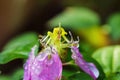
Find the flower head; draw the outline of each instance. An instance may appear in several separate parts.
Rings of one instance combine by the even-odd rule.
[[[59,27],[54,28],[53,31],[54,32],[49,31],[47,32],[47,36],[44,37],[44,36],[40,39],[40,43],[44,46],[46,47],[47,46],[54,46],[56,49],[60,57],[61,57],[65,54],[62,54],[64,51],[65,53],[64,48],[68,48],[69,46],[70,45],[66,42],[70,42],[69,41],[66,36],[67,34],[67,32],[63,29],[65,28],[60,27],[60,24]]]
[[[62,71],[62,64],[57,52],[55,48],[53,47],[48,47],[46,48],[42,51],[41,51],[36,57],[34,53],[35,47],[33,47],[28,59],[26,63],[25,62],[24,71],[25,69],[24,74],[24,79],[22,80],[59,80],[61,79]]]
[[[99,76],[99,72],[96,67],[93,63],[89,63],[84,60],[81,53],[79,52],[78,48],[79,44],[78,46],[79,39],[78,41],[73,41],[73,39],[71,34],[70,32],[71,40],[71,41],[68,40],[66,36],[67,35],[67,31],[66,33],[65,30],[61,27],[57,27],[59,28],[54,28],[53,32],[48,31],[47,36],[42,36],[42,39],[41,37],[40,42],[43,46],[43,48],[40,53],[36,54],[38,55],[36,57],[34,53],[35,51],[35,47],[33,47],[31,53],[30,52],[29,57],[25,64],[24,69],[25,70],[24,73],[24,79],[22,80],[61,80],[62,70],[62,63],[60,59],[62,51],[65,49],[63,48],[71,48],[72,54],[72,59],[76,61],[75,62],[82,70],[88,74],[95,80]],[[60,54],[60,58],[59,56]]]

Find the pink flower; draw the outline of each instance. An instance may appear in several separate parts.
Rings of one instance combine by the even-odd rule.
[[[47,47],[43,50],[36,56],[35,55],[35,47],[33,47],[31,53],[30,51],[29,57],[25,64],[24,69],[24,76],[23,80],[61,80],[62,70],[62,63],[60,59],[56,50],[56,49],[53,48],[55,47]]]
[[[93,63],[89,63],[84,60],[82,55],[79,51],[79,50],[76,46],[72,46],[74,47],[71,47],[72,55],[73,60],[74,59],[76,64],[85,72],[88,74],[95,80],[98,78],[99,74],[99,72],[95,65]]]

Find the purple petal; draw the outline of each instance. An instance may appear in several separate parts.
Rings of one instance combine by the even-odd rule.
[[[29,73],[29,75],[27,75],[27,78],[25,74],[24,76],[24,80],[59,80],[61,79],[62,71],[62,63],[56,51],[57,50],[52,49],[49,47],[43,50],[43,51],[38,54],[38,55],[34,60],[32,59],[34,61],[28,62],[30,61],[30,56],[29,59],[27,61],[25,66],[24,68],[25,68],[25,72],[24,74]],[[30,68],[30,69],[30,72],[29,69],[27,69],[27,71],[25,67],[27,67],[28,68]],[[29,66],[31,63],[32,62],[32,66],[30,67]]]
[[[87,63],[83,58],[82,54],[80,53],[78,48],[76,47],[72,47],[71,50],[73,52],[72,57],[75,61],[75,62],[81,69],[87,73],[95,80],[98,78],[99,74],[99,72],[95,65],[92,63]]]
[[[24,79],[22,80],[30,80],[31,78],[30,73],[31,75],[31,68],[33,64],[35,57],[34,53],[35,49],[36,46],[35,45],[32,49],[32,50],[29,55],[29,58],[28,59],[24,65]]]

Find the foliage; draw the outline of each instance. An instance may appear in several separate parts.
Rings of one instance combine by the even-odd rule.
[[[112,14],[108,19],[107,23],[110,29],[110,33],[113,40],[119,40],[120,38],[120,13],[114,13],[116,14]]]
[[[117,73],[120,72],[120,65],[119,61],[120,57],[120,46],[110,46],[108,47],[107,47],[99,49],[95,52],[94,51],[93,58],[97,60],[102,67],[107,77],[114,77],[112,76],[119,77],[116,75],[120,75],[115,73]]]
[[[49,25],[51,25],[51,27],[57,26],[59,22],[60,23],[61,23],[63,27],[70,29],[74,29],[75,30],[85,28],[87,28],[92,26],[96,26],[100,24],[100,20],[98,15],[94,12],[87,8],[72,7],[70,7],[68,8],[60,14],[57,16],[50,20]]]
[[[36,44],[38,44],[38,39],[36,33],[27,33],[22,35],[18,37],[17,37],[12,40],[7,44],[6,45],[3,50],[0,54],[0,64],[4,64],[12,60],[19,58],[23,58],[24,59],[28,57],[28,53],[30,52],[31,48],[32,47]]]

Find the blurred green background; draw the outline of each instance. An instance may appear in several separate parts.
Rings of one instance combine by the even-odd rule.
[[[101,70],[101,75],[99,79],[99,80],[103,80],[104,74],[105,72],[106,79],[109,80],[120,80],[120,65],[119,61],[120,57],[120,7],[119,5],[120,1],[118,0],[42,0],[10,0],[4,1],[6,0],[0,0],[0,52],[1,50],[0,57],[0,80],[10,80],[6,77],[12,75],[12,80],[19,80],[20,76],[20,79],[23,73],[23,69],[18,69],[22,67],[25,60],[28,56],[30,49],[33,45],[37,43],[38,35],[39,34],[45,35],[48,30],[52,30],[53,28],[58,26],[59,22],[66,31],[71,31],[75,40],[78,38],[74,37],[75,36],[79,36],[80,38],[80,50],[82,54],[86,56],[90,56],[90,60],[89,58],[88,61],[91,61],[91,59],[95,59],[92,61],[95,62]],[[84,75],[84,73],[76,73],[72,75],[71,72],[64,71],[63,74],[72,80],[71,75],[74,77],[83,77],[81,76],[75,76],[79,74]],[[71,61],[68,55],[67,60],[62,60],[65,61]],[[15,77],[16,74],[21,75],[18,77]],[[90,78],[89,77],[88,74],[86,77]],[[88,59],[85,57],[86,61]],[[88,80],[87,78],[83,80]],[[68,74],[70,75],[65,75]],[[66,80],[68,79],[63,79]]]

